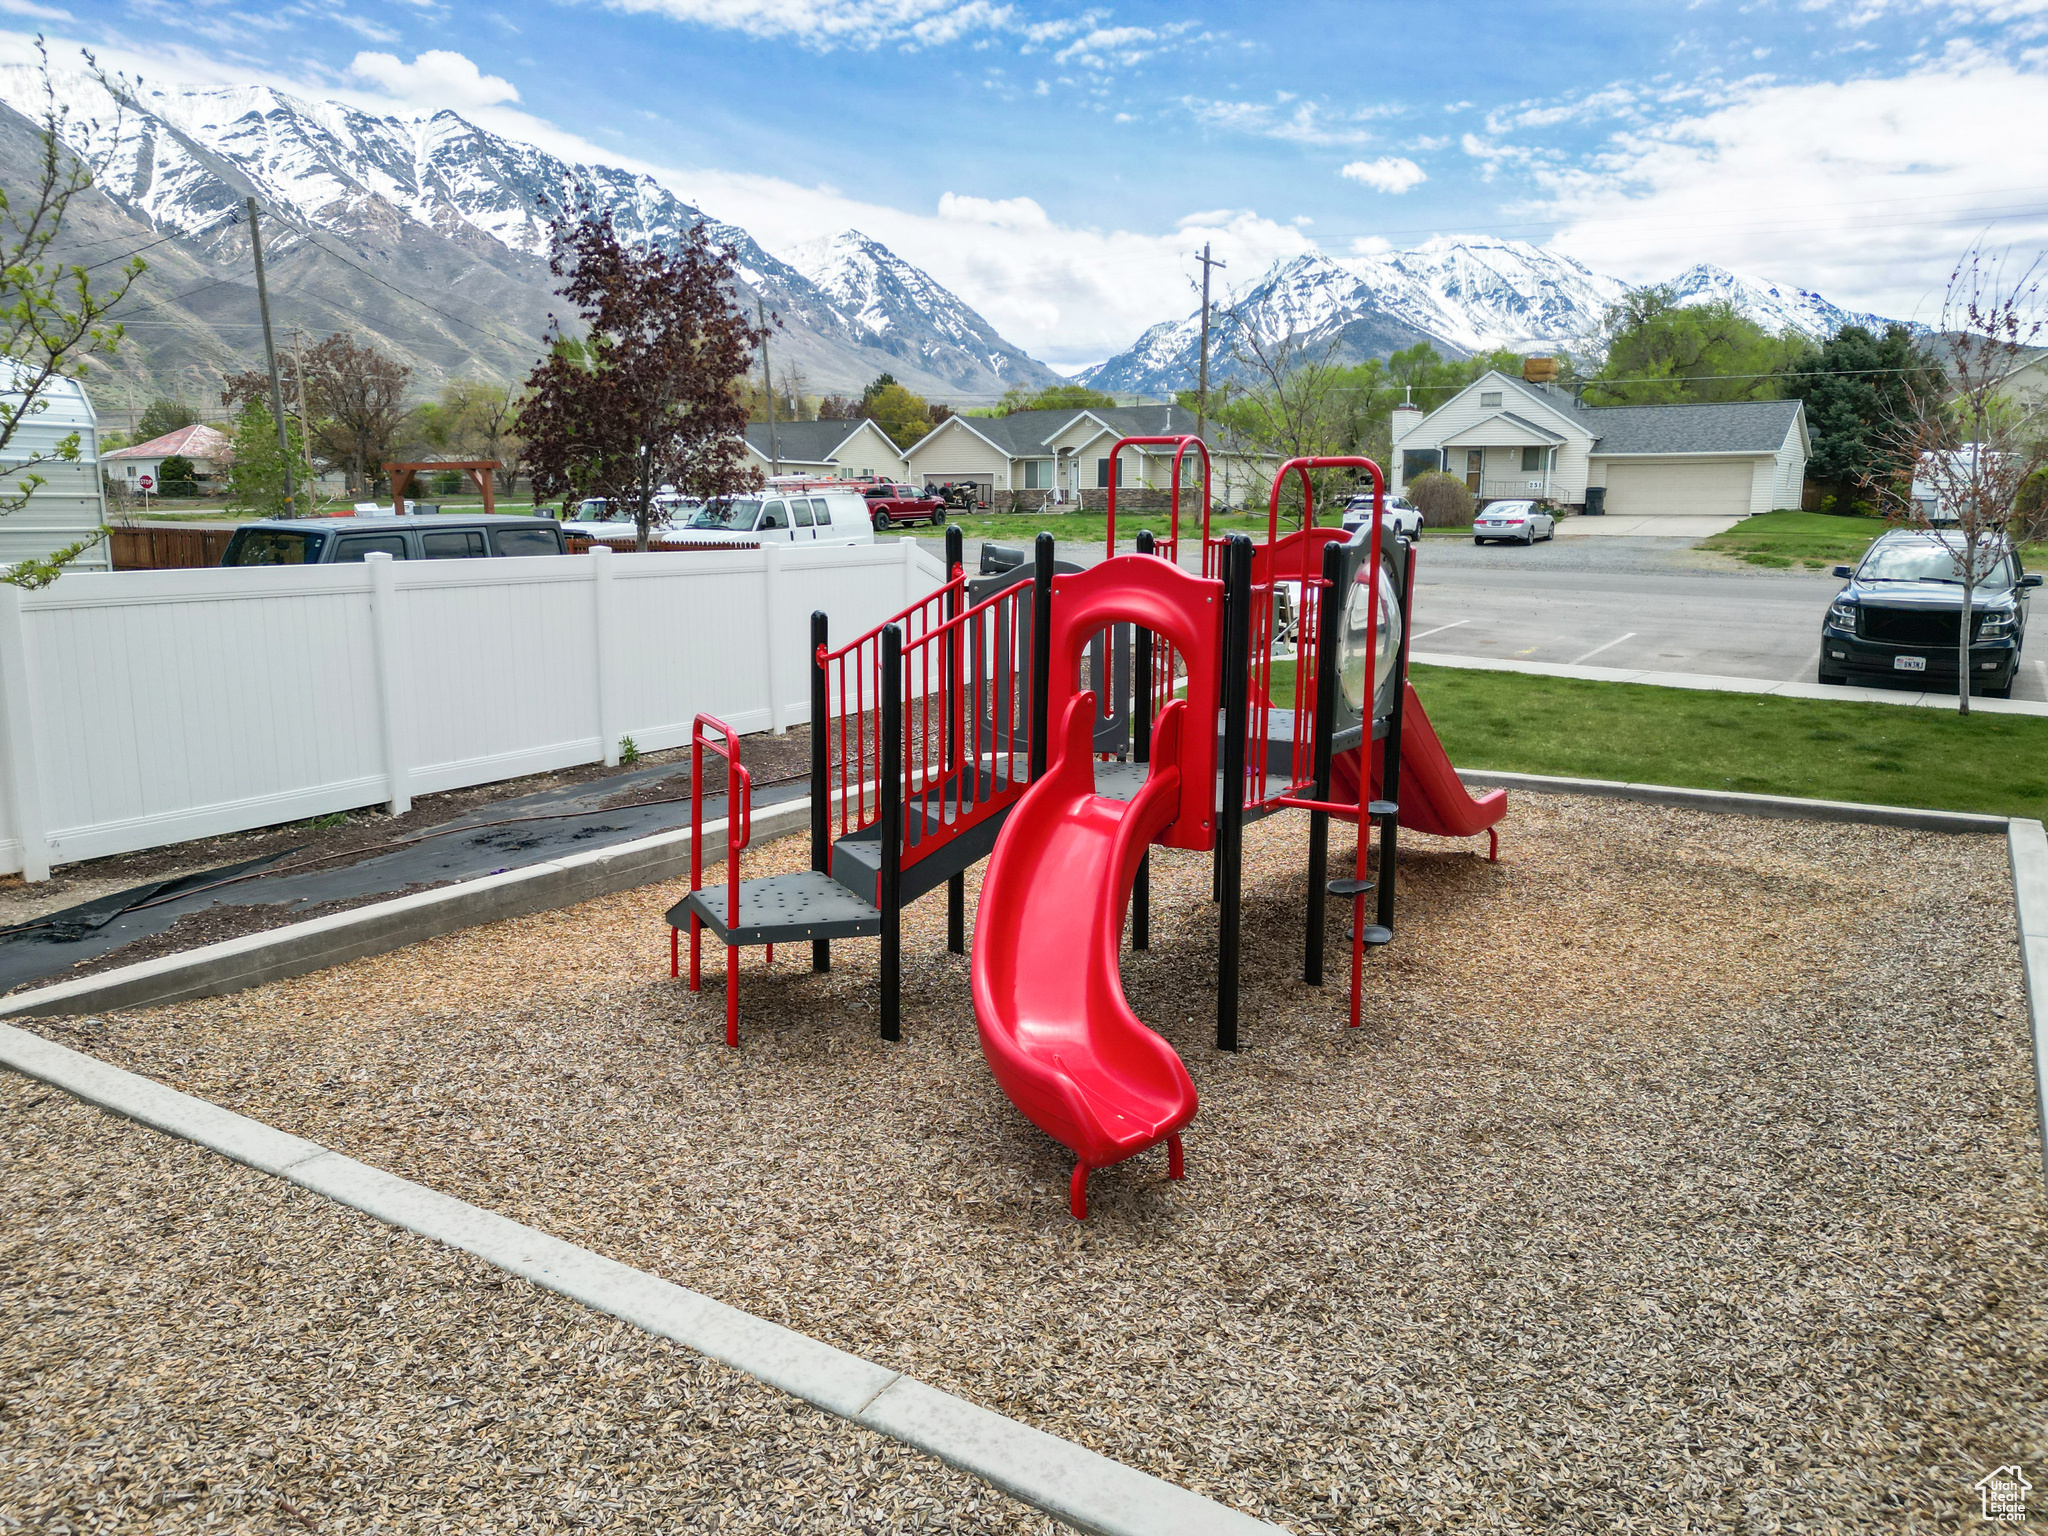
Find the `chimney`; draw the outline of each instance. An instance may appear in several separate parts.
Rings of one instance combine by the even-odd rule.
[[[1536,384],[1554,384],[1559,376],[1559,366],[1556,358],[1547,356],[1529,356],[1523,360],[1523,375],[1525,382]]]
[[[1397,446],[1423,417],[1423,411],[1412,402],[1412,387],[1409,387],[1405,400],[1394,407],[1391,417],[1391,442]]]

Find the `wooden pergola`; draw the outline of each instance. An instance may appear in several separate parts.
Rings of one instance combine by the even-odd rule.
[[[422,471],[440,472],[453,470],[464,471],[481,492],[486,515],[495,511],[493,472],[500,468],[502,461],[427,461],[383,464],[382,468],[391,481],[394,515],[404,515],[408,489],[415,474]]]

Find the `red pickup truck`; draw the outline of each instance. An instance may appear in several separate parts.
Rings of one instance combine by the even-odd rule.
[[[923,520],[935,527],[942,525],[946,510],[944,501],[906,484],[879,483],[865,488],[864,492],[874,529],[883,532],[900,523],[911,523]]]

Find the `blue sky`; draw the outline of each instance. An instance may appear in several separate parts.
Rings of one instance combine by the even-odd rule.
[[[1745,3],[1520,5],[1114,3],[1049,5],[970,0],[511,0],[493,7],[423,0],[0,0],[0,11],[166,84],[258,81],[406,115],[449,106],[485,126],[563,153],[641,168],[775,247],[857,226],[932,272],[1038,356],[1070,368],[1120,349],[1145,325],[1190,310],[1191,253],[1209,240],[1241,281],[1278,258],[1313,248],[1342,257],[1458,234],[1495,234],[1555,245],[1599,271],[1650,281],[1702,260],[1817,289],[1840,304],[1932,320],[1953,259],[1976,236],[2032,250],[2048,244],[2048,0],[1749,0]]]

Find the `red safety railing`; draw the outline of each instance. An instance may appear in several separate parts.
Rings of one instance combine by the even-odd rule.
[[[819,648],[815,659],[827,676],[827,715],[822,724],[828,739],[827,788],[838,800],[833,838],[843,837],[875,823],[880,812],[882,665],[882,630],[893,624],[901,629],[906,652],[957,613],[967,585],[964,571],[956,566],[944,585],[837,649]]]
[[[1321,625],[1341,604],[1341,597],[1322,592],[1321,561],[1323,546],[1346,539],[1342,528],[1317,529],[1312,470],[1345,468],[1369,472],[1375,487],[1371,539],[1368,625],[1376,625],[1385,477],[1376,462],[1362,456],[1299,457],[1283,464],[1273,479],[1269,500],[1269,525],[1265,544],[1254,551],[1251,590],[1251,643],[1244,795],[1246,807],[1271,805],[1312,787],[1318,692],[1315,677]],[[1271,785],[1272,763],[1269,746],[1274,724],[1272,690],[1277,648],[1284,641],[1293,644],[1292,741],[1281,786]],[[1278,509],[1288,475],[1300,475],[1303,499],[1302,528],[1281,538]],[[1223,540],[1211,540],[1205,515],[1204,566],[1220,573]],[[1287,612],[1275,599],[1289,584],[1298,597]],[[1372,668],[1376,629],[1369,629],[1367,667]]]
[[[949,618],[902,647],[903,868],[909,868],[1009,805],[1029,785],[1030,657],[1027,647],[1034,584],[1021,582]]]
[[[725,918],[728,936],[738,924],[741,854],[751,840],[751,777],[740,761],[739,735],[725,722],[707,714],[697,714],[692,725],[691,892],[701,890],[702,861],[703,759],[706,745],[726,760],[727,837],[726,841],[727,893]],[[736,947],[726,945],[726,1042],[730,1048],[738,1046],[738,968]],[[702,918],[693,911],[690,917],[690,991],[700,990]],[[707,739],[707,726],[720,734],[722,742]],[[672,969],[673,973],[675,936],[672,929]],[[773,950],[770,945],[767,958],[772,962]]]
[[[1182,464],[1190,448],[1199,453],[1202,463],[1203,524],[1205,540],[1208,526],[1211,467],[1207,447],[1198,436],[1184,435],[1131,436],[1118,439],[1111,449],[1107,509],[1106,555],[1113,558],[1116,553],[1116,499],[1119,477],[1118,468],[1120,452],[1128,446],[1175,446],[1170,487],[1170,530],[1162,552],[1170,562],[1177,562]]]

